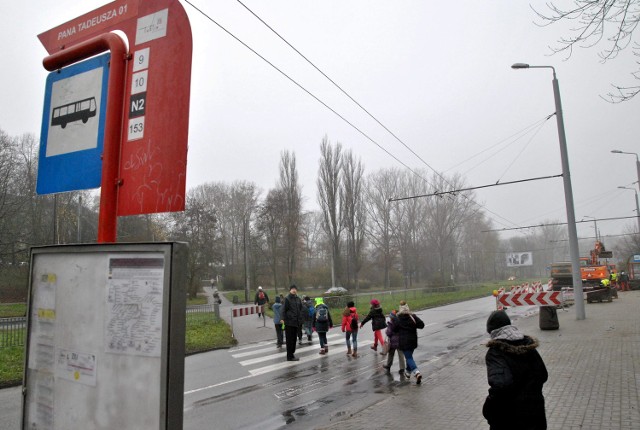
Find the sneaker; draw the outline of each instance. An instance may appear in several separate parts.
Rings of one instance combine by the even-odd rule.
[[[410,379],[411,375],[411,373],[405,370],[404,372],[404,376],[408,379]]]
[[[420,372],[416,372],[416,384],[421,384],[421,382],[422,376]]]
[[[374,345],[370,346],[371,349],[375,351],[377,351],[377,345]]]
[[[322,355],[326,354],[326,352],[324,348],[322,348],[321,350],[320,348],[319,354]]]

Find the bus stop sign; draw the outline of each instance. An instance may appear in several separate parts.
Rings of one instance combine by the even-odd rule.
[[[109,54],[105,54],[49,74],[46,84],[39,156],[39,164],[36,190],[38,194],[46,194],[94,188],[99,187],[101,182],[103,141],[106,109]]]
[[[40,34],[39,39],[50,55],[62,52],[90,39],[114,31],[126,36],[131,56],[127,60],[125,89],[123,94],[109,94],[109,98],[114,97],[121,99],[125,107],[122,122],[120,155],[117,182],[117,215],[121,216],[185,210],[187,148],[192,49],[192,36],[188,18],[179,0],[116,0]],[[65,127],[72,127],[70,121]]]

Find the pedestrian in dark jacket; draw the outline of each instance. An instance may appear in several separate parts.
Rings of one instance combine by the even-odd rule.
[[[267,293],[263,289],[261,286],[259,286],[254,299],[254,304],[258,306],[262,306],[262,310],[264,311],[265,307],[269,303],[269,299]],[[261,316],[265,317],[266,316],[263,312],[258,312],[258,317],[262,317]]]
[[[285,325],[285,338],[287,353],[287,361],[299,361],[299,358],[295,357],[296,343],[298,333],[304,321],[304,313],[306,310],[303,306],[302,302],[297,294],[297,286],[291,285],[289,294],[285,297],[282,312],[282,321]]]
[[[399,347],[399,333],[394,333],[394,325],[398,324],[396,312],[394,309],[389,315],[389,319],[387,323],[386,334],[389,348],[388,351],[387,362],[383,366],[389,373],[393,363],[394,357],[397,351],[399,366],[399,374],[404,375],[406,368],[406,363],[405,358]]]
[[[405,301],[401,301],[397,315],[397,323],[393,325],[393,332],[399,334],[399,347],[405,357],[407,368],[405,371],[405,377],[410,379],[412,375],[415,376],[417,384],[421,384],[422,376],[413,357],[413,353],[418,345],[417,329],[421,329],[425,326],[423,321],[416,315],[412,313]]]
[[[377,352],[378,342],[382,348],[384,345],[384,339],[382,334],[382,330],[386,328],[386,319],[385,317],[379,301],[376,299],[372,299],[370,303],[371,305],[369,313],[361,323],[359,328],[362,328],[370,319],[372,322],[372,328],[374,336],[374,343],[370,348]]]
[[[483,407],[483,414],[492,430],[514,429],[529,430],[543,430],[547,428],[544,399],[542,392],[543,384],[547,381],[548,375],[545,365],[537,350],[539,344],[536,339],[522,334],[512,323],[504,310],[493,311],[487,321],[487,331],[492,338],[487,344],[486,362],[489,387],[489,392]]]
[[[323,355],[328,353],[327,337],[327,333],[333,326],[331,315],[328,307],[324,302],[322,297],[315,298],[315,313],[313,319],[313,327],[318,334],[320,346],[320,350],[319,354]]]

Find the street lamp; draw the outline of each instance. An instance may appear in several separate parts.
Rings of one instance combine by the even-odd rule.
[[[533,66],[523,63],[516,63],[511,66],[514,69],[547,68],[552,70],[553,74],[552,84],[553,88],[556,112],[557,126],[559,139],[562,168],[562,172],[564,188],[569,240],[570,255],[572,270],[574,291],[576,299],[575,303],[576,309],[576,319],[580,320],[585,319],[585,309],[583,295],[582,281],[579,260],[579,253],[573,196],[570,174],[568,155],[563,117],[559,87],[558,81],[556,75],[555,68],[551,66]]]
[[[630,190],[634,191],[635,195],[636,210],[637,214],[638,229],[638,233],[640,233],[640,207],[639,202],[638,193],[634,188],[630,188],[622,186],[619,186],[616,188]]]
[[[635,155],[636,159],[636,163],[638,182],[638,186],[640,190],[640,159],[637,153],[630,152],[626,152],[619,150],[611,150],[612,153],[620,154],[624,154]]]
[[[594,217],[586,215],[584,215],[583,218],[592,218],[594,223],[595,235],[596,241],[599,240],[599,235],[597,227],[597,219]]]

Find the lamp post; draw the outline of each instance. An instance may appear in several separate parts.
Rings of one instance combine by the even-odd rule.
[[[572,268],[573,282],[575,296],[576,316],[577,320],[585,319],[585,308],[583,294],[582,281],[579,260],[579,253],[573,196],[570,174],[568,155],[559,87],[554,66],[532,66],[522,63],[516,63],[511,66],[514,69],[547,68],[552,70],[553,74],[553,78],[552,83],[555,103],[558,134],[559,138],[560,149],[567,218],[569,242],[571,264]]]
[[[596,241],[599,240],[599,235],[597,225],[597,219],[594,217],[586,215],[584,215],[584,218],[592,218],[594,223],[595,235]]]
[[[636,159],[636,163],[638,182],[637,181],[639,190],[640,188],[640,159],[637,153],[630,152],[626,152],[619,150],[611,150],[611,153],[635,155]]]
[[[640,207],[639,202],[638,193],[634,188],[630,188],[622,186],[619,186],[616,188],[630,190],[634,191],[635,195],[636,210],[637,214],[638,229],[638,233],[640,233]]]

